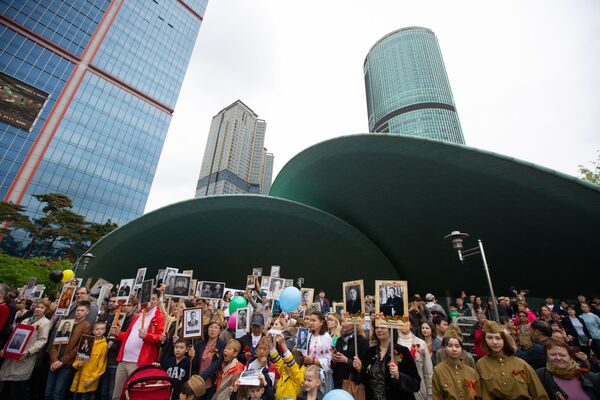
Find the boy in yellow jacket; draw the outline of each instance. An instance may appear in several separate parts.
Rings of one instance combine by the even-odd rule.
[[[272,361],[280,376],[276,386],[276,393],[275,391],[276,400],[280,400],[286,398],[290,398],[295,399],[301,391],[304,383],[304,357],[301,352],[295,350],[293,355],[287,347],[285,341],[285,337],[281,334],[277,334],[273,339],[270,355]],[[277,350],[276,344],[279,344],[283,357]]]
[[[92,349],[90,359],[86,361],[78,359],[73,363],[73,367],[77,370],[70,389],[74,393],[73,400],[85,400],[93,398],[94,393],[97,388],[99,379],[104,373],[106,368],[107,350],[107,342],[104,336],[106,325],[103,321],[95,323],[92,331],[95,340]]]

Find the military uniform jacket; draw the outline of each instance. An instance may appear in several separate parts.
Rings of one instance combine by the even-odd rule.
[[[434,368],[432,389],[433,393],[433,400],[440,400],[444,399],[453,400],[472,400],[480,398],[480,387],[479,376],[476,371],[472,368],[459,361],[455,362],[449,359],[445,359]]]
[[[481,396],[483,400],[499,399],[508,400],[548,400],[549,398],[545,390],[533,368],[523,360],[515,356],[495,356],[487,355],[477,361],[476,370],[480,376]]]

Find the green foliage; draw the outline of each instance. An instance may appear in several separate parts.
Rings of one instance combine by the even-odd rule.
[[[46,293],[51,293],[56,294],[57,285],[49,280],[49,273],[54,270],[63,270],[72,268],[72,263],[65,260],[53,260],[45,258],[37,257],[25,259],[7,255],[0,251],[0,281],[12,287],[20,287],[26,285],[31,277],[37,277],[37,284],[44,284],[46,287]]]
[[[41,209],[45,215],[31,220],[25,213],[24,207],[4,202],[0,203],[0,221],[12,221],[7,229],[2,225],[0,233],[6,237],[2,242],[2,248],[11,254],[20,255],[26,258],[31,256],[66,257],[74,261],[88,248],[105,235],[109,233],[118,226],[109,219],[103,224],[87,221],[85,217],[72,211],[73,204],[70,198],[65,195],[56,193],[32,195],[39,201],[46,205]],[[15,241],[9,234],[16,229],[27,231],[30,241],[25,249],[18,249]]]
[[[598,157],[595,161],[591,162],[592,167],[588,168],[582,165],[579,165],[579,171],[581,175],[580,178],[596,185],[600,185],[600,151]]]

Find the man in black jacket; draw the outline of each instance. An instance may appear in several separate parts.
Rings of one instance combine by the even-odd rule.
[[[547,360],[546,353],[544,345],[547,340],[549,340],[552,335],[552,329],[547,322],[540,320],[536,320],[531,323],[532,338],[534,339],[534,344],[526,350],[519,350],[516,354],[516,356],[521,358],[531,365],[532,368],[536,369],[545,367]]]
[[[263,315],[259,313],[254,313],[251,320],[251,332],[247,333],[239,339],[241,346],[241,350],[238,356],[238,360],[244,364],[250,359],[254,357],[255,351],[256,346],[263,335],[263,328],[265,323]]]

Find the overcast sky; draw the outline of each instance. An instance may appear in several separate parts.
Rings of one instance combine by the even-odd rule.
[[[600,147],[600,0],[515,1],[413,1],[404,0],[376,1],[305,1],[210,0],[178,101],[145,211],[194,197],[195,189],[211,119],[222,108],[240,99],[267,122],[265,146],[275,154],[274,177],[293,156],[309,146],[336,136],[368,132],[366,104],[362,65],[369,48],[386,33],[407,26],[422,26],[432,29],[438,38],[467,145],[519,158],[576,176],[578,165],[594,160]]]

